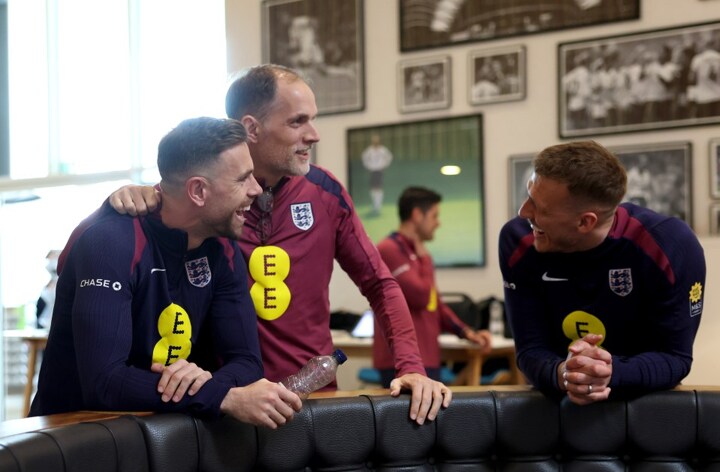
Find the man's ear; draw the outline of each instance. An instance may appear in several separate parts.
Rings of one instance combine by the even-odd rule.
[[[253,143],[257,143],[260,129],[260,124],[256,118],[251,115],[244,115],[240,120],[246,130],[249,142]]]
[[[415,222],[420,221],[423,219],[424,215],[423,210],[419,207],[414,207],[411,212],[411,221]]]
[[[581,232],[588,233],[595,229],[597,225],[599,219],[597,213],[591,211],[587,211],[580,215],[580,219],[578,224],[578,228]]]
[[[196,206],[201,207],[205,206],[208,195],[208,182],[204,177],[196,176],[192,176],[186,182],[186,192],[188,197]]]

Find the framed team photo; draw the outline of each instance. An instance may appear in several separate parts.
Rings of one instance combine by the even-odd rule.
[[[610,148],[618,157],[625,168],[627,173],[627,191],[624,201],[630,201],[653,210],[661,214],[678,217],[692,226],[691,175],[692,147],[691,142],[676,142],[617,147]]]
[[[710,169],[709,173],[710,179],[710,190],[712,198],[720,198],[720,138],[715,138],[710,141],[709,165]]]
[[[650,31],[562,43],[558,47],[558,99],[559,136],[563,138],[632,132],[715,124],[720,123],[720,88],[717,78],[720,74],[720,21],[709,23],[695,24]]]
[[[398,107],[400,112],[404,113],[449,108],[451,104],[451,56],[439,56],[441,57],[424,58],[399,61],[397,75],[398,83]]]
[[[364,110],[365,103],[364,90],[365,84],[363,22],[363,0],[262,0],[262,61],[288,66],[300,71],[308,80],[315,93],[319,114],[323,115]]]
[[[525,46],[512,46],[511,47],[483,50],[470,51],[468,57],[468,100],[471,105],[477,105],[525,99],[526,90]]]
[[[640,19],[640,0],[445,0],[399,0],[400,33],[400,48],[403,52],[511,37],[620,21]]]
[[[438,267],[463,267],[482,266],[486,265],[484,180],[483,171],[483,117],[479,114],[463,116],[386,124],[348,129],[346,137],[348,166],[348,188],[363,226],[373,242],[377,243],[397,228],[399,224],[397,204],[400,195],[407,186],[424,186],[443,195],[440,207],[442,223],[434,239],[426,245]]]
[[[534,169],[532,162],[536,154],[528,153],[509,156],[509,169],[508,173],[509,177],[509,193],[508,197],[509,207],[509,217],[510,219],[518,215],[518,211],[528,195],[527,190],[527,184],[531,176]]]

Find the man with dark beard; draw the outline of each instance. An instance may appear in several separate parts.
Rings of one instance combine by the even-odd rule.
[[[31,415],[43,415],[80,410],[180,411],[209,416],[226,413],[241,421],[274,428],[287,422],[301,406],[300,398],[280,385],[264,379],[254,310],[247,286],[246,266],[237,242],[252,202],[262,191],[254,177],[245,128],[239,121],[198,118],[183,121],[160,141],[158,156],[163,209],[146,217],[122,216],[105,205],[75,228],[58,264],[59,279],[52,323]],[[211,373],[193,361],[200,334],[211,335],[215,352],[223,366]]]

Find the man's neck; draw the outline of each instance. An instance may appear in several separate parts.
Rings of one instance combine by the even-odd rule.
[[[409,241],[411,242],[415,255],[419,257],[425,257],[427,253],[424,242],[418,233],[415,226],[412,223],[409,222],[405,223],[401,223],[401,224],[397,232]]]
[[[262,185],[264,189],[270,188],[274,188],[280,181],[285,175],[277,175],[269,170],[265,169],[260,165],[256,164],[254,169],[253,174],[256,180]]]
[[[193,229],[198,220],[193,216],[194,212],[180,201],[172,197],[167,194],[163,194],[163,202],[159,212],[162,223],[167,227],[171,229],[175,229],[183,231],[187,233],[188,241],[188,250],[195,249],[201,245],[205,237],[197,234]]]
[[[607,221],[595,227],[593,231],[588,235],[587,242],[583,247],[578,250],[585,251],[591,250],[599,246],[606,240],[611,229],[614,223],[615,218],[613,217]]]
[[[413,245],[422,244],[419,236],[413,224],[407,223],[401,223],[397,231],[401,235],[405,238],[413,243]]]

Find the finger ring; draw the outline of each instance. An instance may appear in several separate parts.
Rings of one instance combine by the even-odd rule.
[[[563,383],[566,390],[568,389],[568,380],[564,380],[564,382]]]
[[[563,370],[563,374],[562,375],[563,379],[567,379],[567,371],[565,370]]]
[[[592,394],[593,389],[593,385],[591,384],[589,384],[588,387],[588,395],[591,394]]]

